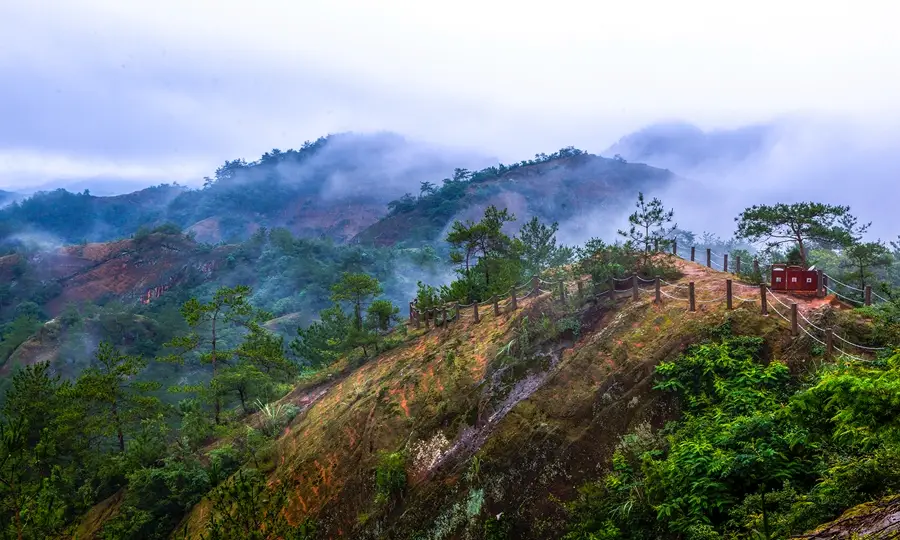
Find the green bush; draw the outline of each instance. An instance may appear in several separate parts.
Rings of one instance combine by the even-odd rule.
[[[129,475],[125,500],[119,513],[102,528],[101,537],[107,540],[138,539],[159,539],[168,538],[172,530],[184,514],[204,496],[211,486],[207,472],[197,461],[191,460],[185,461],[167,460],[161,468],[141,468]]]
[[[594,538],[603,531],[617,529],[623,539],[748,537],[780,538],[806,531],[837,516],[847,508],[900,490],[900,386],[900,352],[883,364],[824,366],[805,387],[791,377],[785,364],[764,358],[761,338],[731,336],[725,327],[709,332],[713,340],[693,346],[675,362],[662,362],[657,368],[657,389],[677,395],[684,418],[667,426],[663,433],[652,434],[645,428],[625,437],[612,458],[612,470],[600,480],[581,486],[578,498],[568,506],[573,520],[568,539]]]
[[[383,452],[379,452],[378,461],[375,472],[376,502],[386,502],[397,496],[402,494],[405,490],[407,485],[406,464],[406,455],[402,452],[395,452],[391,453]]]

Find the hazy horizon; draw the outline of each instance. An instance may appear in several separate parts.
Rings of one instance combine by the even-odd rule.
[[[751,161],[683,165],[682,157],[649,153],[641,160],[668,167],[711,195],[725,184],[733,198],[704,220],[688,215],[695,223],[720,222],[742,204],[821,194],[823,199],[837,200],[835,189],[854,184],[851,204],[880,211],[900,165],[900,102],[900,74],[891,69],[900,57],[900,38],[891,26],[900,8],[881,4],[860,9],[807,2],[763,2],[741,9],[715,2],[643,2],[605,6],[568,1],[552,5],[468,1],[430,6],[400,1],[371,4],[349,1],[296,3],[268,2],[250,8],[238,1],[180,3],[168,0],[144,5],[98,0],[62,3],[39,0],[0,6],[0,33],[12,47],[0,48],[0,133],[0,188],[27,191],[38,186],[70,185],[102,194],[174,181],[196,187],[227,159],[253,160],[272,148],[290,149],[329,133],[396,132],[416,144],[460,158],[458,166],[477,166],[488,160],[510,163],[572,145],[597,155],[624,136],[654,124],[683,120],[707,131],[731,130],[750,125],[789,125]],[[674,189],[669,202],[692,215],[702,206]]]

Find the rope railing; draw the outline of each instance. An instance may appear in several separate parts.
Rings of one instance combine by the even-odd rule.
[[[829,281],[830,281],[834,282],[846,288],[854,290],[863,293],[865,292],[865,290],[860,288],[855,287],[842,282],[827,274],[824,274],[828,277]]]
[[[419,329],[424,321],[427,330],[431,321],[436,328],[461,318],[461,310],[471,309],[475,323],[480,321],[479,307],[492,306],[495,315],[518,309],[518,302],[542,294],[551,294],[556,300],[566,303],[570,295],[575,294],[581,300],[594,297],[615,300],[630,296],[635,299],[650,296],[654,303],[661,303],[664,298],[678,302],[688,302],[690,311],[696,311],[699,304],[704,306],[726,302],[727,309],[734,309],[733,302],[759,302],[763,316],[770,309],[790,325],[794,336],[803,335],[826,347],[828,356],[835,352],[852,359],[868,361],[864,358],[847,353],[834,343],[833,337],[846,347],[851,347],[866,354],[873,354],[886,349],[855,343],[828,328],[824,328],[812,322],[795,304],[789,306],[778,293],[765,283],[754,285],[727,280],[726,294],[706,299],[697,296],[714,291],[710,287],[696,288],[694,281],[687,284],[670,282],[660,277],[646,278],[635,274],[627,277],[611,276],[607,288],[589,287],[585,290],[583,286],[585,282],[592,283],[590,279],[578,278],[549,281],[538,276],[533,276],[523,284],[511,287],[509,296],[501,298],[494,297],[482,302],[446,304],[422,311],[415,306],[414,302],[410,302],[410,323]],[[867,288],[862,289],[848,285],[820,271],[819,275],[830,282],[865,295],[863,301],[849,297],[824,283],[820,283],[819,297],[826,291],[855,304],[870,303],[871,297],[887,302],[888,300]],[[706,265],[714,269],[722,268],[727,270],[727,255],[708,250]],[[744,270],[737,257],[733,268],[738,271]],[[753,297],[735,293],[740,291],[753,292]],[[625,283],[631,284],[629,288],[620,288],[615,285]],[[712,259],[712,255],[723,258],[721,264]],[[786,315],[777,307],[779,303],[791,316]],[[766,301],[770,297],[776,301],[771,304]],[[754,271],[758,270],[758,264],[754,261]],[[528,289],[522,296],[516,293]],[[823,335],[825,340],[818,337],[815,333]],[[570,290],[574,287],[578,287],[575,293]],[[673,250],[674,254],[680,256],[677,250]]]
[[[831,330],[833,336],[848,345],[860,350],[870,352],[877,352],[887,349],[884,347],[873,347],[856,343],[849,340]],[[829,331],[811,322],[803,313],[798,310],[798,316],[808,324],[808,325],[826,336]],[[782,301],[777,294],[768,287],[769,292],[774,299],[788,310],[793,309]],[[798,325],[805,333],[823,345],[826,344],[816,338],[805,328],[801,325]]]
[[[856,303],[862,303],[862,301],[847,296],[842,294],[834,289],[826,285],[825,289],[838,297],[849,302]]]
[[[688,301],[690,299],[686,298],[683,298],[674,296],[670,294],[663,290],[660,290],[660,294],[669,298],[676,300]]]
[[[726,300],[726,295],[713,299],[709,300],[695,300],[695,302],[699,304],[720,303]]]
[[[705,252],[698,253],[695,245],[689,248],[669,243],[672,248],[668,253],[710,268],[719,271],[736,274],[743,274],[751,268],[754,273],[767,269],[766,267],[761,268],[758,259],[754,258],[752,262],[748,261],[741,262],[738,254],[730,263],[729,258],[733,253],[720,253],[710,248],[705,248]],[[855,304],[873,305],[873,299],[882,302],[890,302],[890,300],[874,291],[870,285],[862,288],[847,284],[825,273],[820,271],[820,281],[836,284],[849,290],[861,293],[862,298],[854,298],[838,291],[824,283],[820,283],[821,291],[827,290],[842,299]],[[766,270],[761,273],[765,276]],[[701,261],[704,257],[706,261]],[[769,281],[764,278],[764,282]]]

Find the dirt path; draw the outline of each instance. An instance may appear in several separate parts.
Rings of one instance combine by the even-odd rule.
[[[688,284],[694,281],[696,299],[699,304],[720,298],[724,301],[727,279],[733,279],[733,294],[735,304],[744,301],[752,301],[759,304],[760,300],[759,286],[740,282],[735,275],[712,269],[698,263],[676,258],[675,265],[683,273],[683,277],[674,282],[672,286],[665,286],[664,290],[672,294],[673,290],[679,292],[679,297],[686,297]],[[808,317],[810,313],[826,305],[842,309],[851,309],[851,307],[839,301],[833,294],[821,299],[811,295],[784,293],[774,293],[770,289],[767,293],[767,298],[770,309],[776,309],[781,313],[785,315],[791,304],[796,303],[801,314]]]

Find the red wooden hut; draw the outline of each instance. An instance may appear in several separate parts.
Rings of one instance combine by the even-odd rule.
[[[818,279],[818,274],[816,270],[809,270],[799,266],[778,263],[772,265],[771,274],[771,287],[773,290],[790,291],[803,291],[816,292],[819,286]]]

